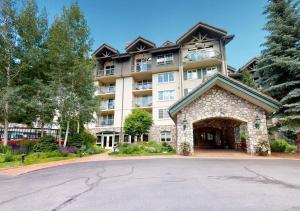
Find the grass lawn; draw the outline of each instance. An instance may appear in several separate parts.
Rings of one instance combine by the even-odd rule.
[[[33,164],[44,163],[54,161],[56,161],[70,159],[78,157],[78,156],[70,154],[71,155],[69,155],[65,157],[59,156],[61,157],[56,157],[40,158],[33,160],[26,161],[26,158],[24,163],[23,163],[20,161],[4,162],[0,162],[0,168],[4,168],[15,167],[29,165]]]
[[[123,154],[118,152],[114,152],[108,154],[111,156],[116,157],[127,157],[142,156],[152,156],[167,155],[176,155],[176,151],[174,149],[174,151],[163,153],[153,153],[145,152],[137,153],[127,154]]]

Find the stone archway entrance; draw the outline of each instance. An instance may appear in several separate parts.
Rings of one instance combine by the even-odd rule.
[[[246,143],[242,143],[240,137],[240,128],[246,124],[245,122],[235,119],[231,118],[219,117],[209,118],[195,122],[193,124],[193,145],[195,150],[200,149],[233,149],[237,150],[246,149]]]

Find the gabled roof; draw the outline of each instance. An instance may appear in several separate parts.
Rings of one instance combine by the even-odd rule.
[[[119,51],[116,49],[112,47],[107,44],[105,44],[105,43],[101,45],[97,50],[92,53],[92,56],[96,56],[100,54],[100,53],[105,51],[105,50],[111,53],[111,56],[118,54],[119,54]],[[103,55],[99,56],[102,57],[103,57]]]
[[[186,40],[197,33],[197,32],[202,31],[209,33],[211,35],[212,35],[216,36],[220,38],[226,36],[227,34],[228,33],[224,30],[207,24],[202,22],[199,22],[195,25],[180,37],[176,42],[177,44],[181,44],[185,42]]]
[[[218,73],[196,88],[186,96],[181,99],[171,106],[169,109],[170,116],[173,117],[183,108],[192,102],[197,98],[213,87],[218,86],[244,99],[258,106],[266,111],[270,113],[274,112],[280,108],[280,103],[276,100],[262,93],[243,84],[237,81],[222,74]]]
[[[254,57],[251,59],[241,67],[240,66],[239,71],[242,71],[246,69],[250,66],[257,62],[258,61],[258,57]]]
[[[167,40],[160,46],[163,47],[172,46],[176,44],[172,42],[173,41]]]
[[[152,48],[156,48],[156,47],[155,43],[152,42],[140,36],[137,38],[125,48],[126,52],[135,51],[137,51],[136,47],[141,47],[137,45],[141,44],[139,45],[143,44],[148,48],[146,49]]]

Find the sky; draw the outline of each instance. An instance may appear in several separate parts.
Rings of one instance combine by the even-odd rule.
[[[159,46],[166,40],[170,40],[174,42],[185,32],[199,21],[206,23],[225,30],[230,34],[235,34],[234,39],[226,46],[227,60],[228,64],[236,68],[240,67],[253,57],[258,55],[262,49],[261,44],[264,42],[266,33],[263,28],[266,21],[265,17],[262,13],[266,4],[266,0],[164,0],[77,0],[86,18],[91,31],[91,36],[94,41],[92,48],[94,52],[101,44],[106,43],[122,52],[126,51],[124,49],[127,43],[134,40],[137,36],[142,36],[150,40]],[[40,8],[46,7],[51,23],[55,16],[61,13],[63,6],[68,6],[75,0],[36,0]]]

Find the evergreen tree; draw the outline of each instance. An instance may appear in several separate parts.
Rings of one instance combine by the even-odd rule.
[[[253,78],[252,78],[248,69],[244,69],[246,70],[243,70],[242,75],[242,82],[248,86],[253,88],[256,89],[257,87],[257,86]]]
[[[8,130],[9,122],[21,109],[17,104],[22,101],[18,97],[17,92],[18,90],[16,80],[20,71],[19,66],[19,59],[18,57],[19,53],[18,49],[17,40],[16,21],[17,15],[15,7],[15,2],[12,0],[0,0],[0,120],[4,122],[3,144],[7,146],[8,136]]]
[[[266,43],[263,44],[264,48],[262,55],[257,64],[257,70],[259,77],[259,84],[265,92],[283,103],[283,107],[279,114],[280,131],[292,131],[294,134],[300,131],[300,117],[299,113],[300,93],[299,89],[300,85],[300,24],[299,11],[297,8],[298,3],[291,0],[269,0],[264,13],[267,17],[268,20],[265,26],[265,28],[268,32]]]

